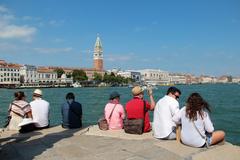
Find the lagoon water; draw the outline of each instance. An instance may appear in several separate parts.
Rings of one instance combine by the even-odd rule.
[[[220,129],[226,131],[226,140],[234,144],[240,145],[240,124],[239,126],[240,118],[240,85],[236,84],[211,84],[207,85],[178,85],[177,87],[182,91],[182,95],[179,100],[181,108],[184,105],[186,100],[190,93],[194,92],[198,92],[208,101],[211,106],[212,111],[211,118],[214,124],[215,129]],[[121,103],[124,104],[131,98],[131,89],[122,87],[112,87],[108,88],[43,88],[43,98],[50,102],[50,117],[51,125],[59,125],[61,122],[61,118],[60,105],[64,102],[66,93],[72,92],[76,95],[76,100],[83,104],[83,123],[85,126],[97,123],[98,118],[103,115],[103,109],[107,101],[108,101],[109,93],[113,91],[118,91],[121,95]],[[9,104],[13,99],[13,93],[18,90],[12,89],[4,89],[0,88],[0,129],[3,125],[6,117]],[[158,89],[154,90],[154,98],[156,102],[160,98],[164,96],[168,88],[169,87],[163,86],[159,86]],[[31,99],[31,95],[34,89],[21,89],[27,96],[27,100],[30,101]],[[148,98],[145,93],[145,99],[149,99]],[[152,113],[151,116],[152,119]]]

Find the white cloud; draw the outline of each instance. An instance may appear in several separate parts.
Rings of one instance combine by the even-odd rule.
[[[73,50],[73,48],[71,47],[68,47],[64,48],[34,48],[34,50],[40,53],[50,54],[59,53],[67,53]]]
[[[6,26],[2,26],[4,27],[0,29],[0,38],[8,38],[6,39],[13,38],[24,38],[24,37],[28,39],[31,36],[36,32],[36,28],[27,26],[26,25],[24,26],[8,25],[4,25]]]
[[[37,29],[34,27],[33,27],[26,25],[18,25],[14,23],[15,18],[16,19],[15,15],[11,14],[9,11],[9,9],[3,6],[0,6],[0,39],[17,39],[26,42],[31,42],[32,40],[32,36],[36,33]]]
[[[49,23],[49,25],[54,26],[60,26],[64,24],[65,22],[65,20],[50,20]]]
[[[9,11],[9,9],[4,6],[0,5],[0,12],[4,13],[8,13]]]

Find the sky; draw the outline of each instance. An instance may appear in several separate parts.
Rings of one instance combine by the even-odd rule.
[[[157,69],[177,73],[190,73],[196,75],[209,75],[216,76],[225,75],[240,76],[240,0],[169,0],[167,1],[157,0],[45,0],[38,1],[32,0],[0,0],[0,58],[8,62],[41,66],[59,66],[89,68],[93,68],[93,50],[97,35],[99,34],[103,46],[104,68],[107,69],[119,68],[123,70],[132,69],[138,70],[143,69]]]

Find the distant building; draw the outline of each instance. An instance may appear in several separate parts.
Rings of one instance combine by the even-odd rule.
[[[170,83],[173,84],[186,84],[187,82],[187,78],[185,74],[177,73],[170,73],[169,78],[170,76]]]
[[[134,80],[135,82],[140,83],[141,83],[141,73],[137,71],[127,70],[125,71],[121,71],[117,72],[117,75],[119,75],[125,78],[130,78]]]
[[[72,78],[67,78],[66,74],[62,74],[60,78],[58,78],[58,83],[61,84],[67,84],[72,85],[73,83],[73,78],[71,77]]]
[[[37,67],[32,65],[25,65],[21,67],[20,68],[20,79],[21,83],[28,84],[35,84],[39,82],[38,80],[38,76]]]
[[[155,85],[168,85],[170,83],[169,74],[167,71],[163,71],[158,69],[159,70],[155,69],[144,69],[139,71],[141,74],[142,81],[146,83],[146,84]]]
[[[230,76],[222,76],[217,79],[217,83],[227,83],[232,82],[232,77]]]
[[[233,77],[232,79],[232,83],[240,83],[240,77]]]
[[[20,65],[16,64],[9,64],[4,61],[5,60],[0,60],[0,87],[12,87],[16,86],[20,84],[20,75],[19,71],[20,69]]]
[[[97,36],[96,43],[95,43],[93,56],[94,62],[94,69],[98,71],[102,71],[103,69],[103,50],[100,38],[101,37]]]
[[[37,73],[38,71],[38,78],[39,84],[45,84],[47,85],[52,84],[56,84],[58,82],[57,73],[51,70],[50,71],[47,67],[45,68],[38,68]]]
[[[214,77],[201,75],[199,78],[200,78],[200,83],[204,84],[207,83],[214,83]]]

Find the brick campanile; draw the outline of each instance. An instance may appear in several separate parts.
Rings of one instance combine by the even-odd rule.
[[[103,50],[102,45],[100,39],[100,38],[98,35],[96,41],[94,48],[94,54],[93,52],[94,56],[93,54],[94,62],[94,69],[101,71],[103,70]]]

